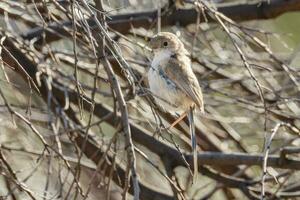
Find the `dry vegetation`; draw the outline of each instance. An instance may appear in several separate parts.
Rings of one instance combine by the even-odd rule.
[[[300,196],[300,162],[299,158],[300,110],[299,104],[300,72],[297,50],[291,53],[272,52],[272,42],[281,42],[282,35],[253,27],[245,20],[258,20],[277,17],[282,13],[300,10],[299,0],[279,0],[220,3],[213,4],[206,1],[163,1],[159,3],[149,1],[53,0],[6,0],[0,2],[0,63],[1,69],[0,104],[0,199],[139,199],[144,200],[163,199],[292,199]],[[199,176],[197,184],[191,184],[191,152],[187,119],[168,131],[163,128],[175,121],[177,116],[162,109],[156,104],[148,91],[146,75],[151,55],[147,43],[148,39],[160,29],[178,34],[190,52],[194,70],[204,91],[206,113],[202,116],[198,113],[195,120],[198,145]]]

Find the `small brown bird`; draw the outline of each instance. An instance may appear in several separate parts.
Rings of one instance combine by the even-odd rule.
[[[194,167],[194,180],[195,182],[198,171],[197,156],[196,145],[197,147],[195,132],[193,114],[193,110],[198,107],[201,112],[204,112],[203,98],[200,86],[196,77],[191,68],[191,61],[188,55],[188,53],[183,44],[176,35],[166,32],[160,32],[151,39],[149,46],[154,50],[154,55],[148,75],[150,90],[158,104],[168,111],[183,112],[182,114],[171,126],[173,126],[181,120],[188,114],[188,115],[193,153]]]

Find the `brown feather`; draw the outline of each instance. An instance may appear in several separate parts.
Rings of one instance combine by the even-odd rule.
[[[184,54],[176,54],[176,59],[174,58],[170,58],[164,70],[169,79],[173,81],[177,86],[179,88],[190,98],[192,99],[192,100],[199,108],[201,112],[204,112],[203,99],[203,97],[202,92],[197,79],[195,75],[192,70],[192,69],[188,60]]]

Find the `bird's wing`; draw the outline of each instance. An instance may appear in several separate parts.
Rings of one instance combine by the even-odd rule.
[[[164,70],[166,75],[171,81],[175,83],[177,87],[181,89],[187,96],[191,98],[200,109],[203,113],[204,109],[203,102],[203,97],[202,92],[197,79],[194,73],[193,72],[189,62],[188,62],[183,58],[183,60],[179,57],[175,58],[170,58],[170,59],[166,66]]]

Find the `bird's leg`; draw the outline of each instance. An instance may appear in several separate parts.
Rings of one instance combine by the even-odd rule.
[[[197,152],[197,144],[195,132],[194,120],[193,116],[193,112],[194,108],[192,107],[190,107],[188,114],[189,125],[191,138],[191,143],[193,154],[193,170],[194,168],[193,175],[193,183],[195,183],[197,179],[198,169]]]
[[[173,127],[177,124],[186,116],[187,116],[187,112],[185,112],[180,116],[179,117],[179,118],[174,121],[169,127],[166,128],[169,129]]]

